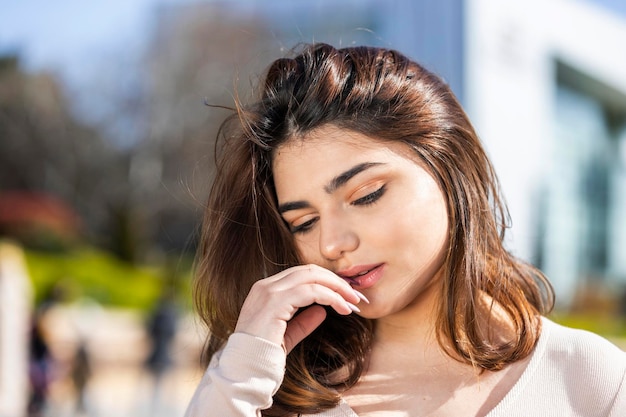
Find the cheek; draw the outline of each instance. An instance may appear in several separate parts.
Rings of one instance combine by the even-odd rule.
[[[411,248],[412,256],[416,257],[426,262],[430,260],[439,261],[445,253],[447,249],[449,223],[446,209],[442,198],[434,198],[419,204],[411,205],[410,209],[405,213],[405,218],[401,221],[397,222],[394,232],[396,236],[398,244],[402,244]]]
[[[316,232],[312,231],[307,234],[295,238],[295,243],[302,263],[307,264],[309,263],[321,265],[322,259],[319,249],[319,243]]]

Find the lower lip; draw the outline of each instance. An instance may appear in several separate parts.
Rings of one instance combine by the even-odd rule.
[[[366,289],[371,287],[375,285],[379,281],[382,276],[384,265],[383,263],[377,267],[373,269],[366,274],[349,280],[348,282],[353,286],[362,289]]]

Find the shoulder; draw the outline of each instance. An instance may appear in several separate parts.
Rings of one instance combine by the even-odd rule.
[[[488,417],[549,416],[623,417],[623,411],[626,407],[626,353],[609,341],[591,332],[564,327],[544,317],[541,335],[525,371],[514,387]]]
[[[609,409],[613,408],[616,402],[624,401],[626,393],[626,353],[608,340],[591,332],[565,327],[553,322],[548,319],[544,319],[542,341],[544,350],[541,361],[542,372],[545,384],[554,384],[565,388],[572,403],[580,402],[584,403],[584,408],[592,405],[598,410],[605,407]]]
[[[545,340],[546,357],[561,364],[566,367],[571,366],[578,369],[589,368],[585,370],[610,368],[617,374],[623,375],[626,370],[626,353],[611,342],[600,336],[588,331],[565,327],[544,317],[543,322],[543,329]]]

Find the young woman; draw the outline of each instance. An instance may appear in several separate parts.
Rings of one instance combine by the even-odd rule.
[[[189,406],[187,416],[443,416],[626,416],[626,354],[596,335],[561,327],[541,316],[552,308],[552,289],[540,271],[510,255],[502,245],[506,216],[493,169],[464,111],[443,81],[396,51],[366,47],[337,49],[325,44],[310,45],[292,59],[279,59],[270,66],[256,103],[240,107],[222,128],[216,177],[206,210],[195,290],[197,309],[210,330],[205,356],[211,362]]]

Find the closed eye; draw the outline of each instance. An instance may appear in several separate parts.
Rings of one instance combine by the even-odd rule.
[[[364,196],[352,202],[351,205],[358,206],[365,206],[370,205],[378,201],[381,196],[385,193],[386,189],[385,184],[379,188],[371,193]]]
[[[309,231],[318,219],[319,218],[315,217],[303,223],[299,224],[295,226],[290,226],[290,230],[292,234],[301,233],[305,233]]]

